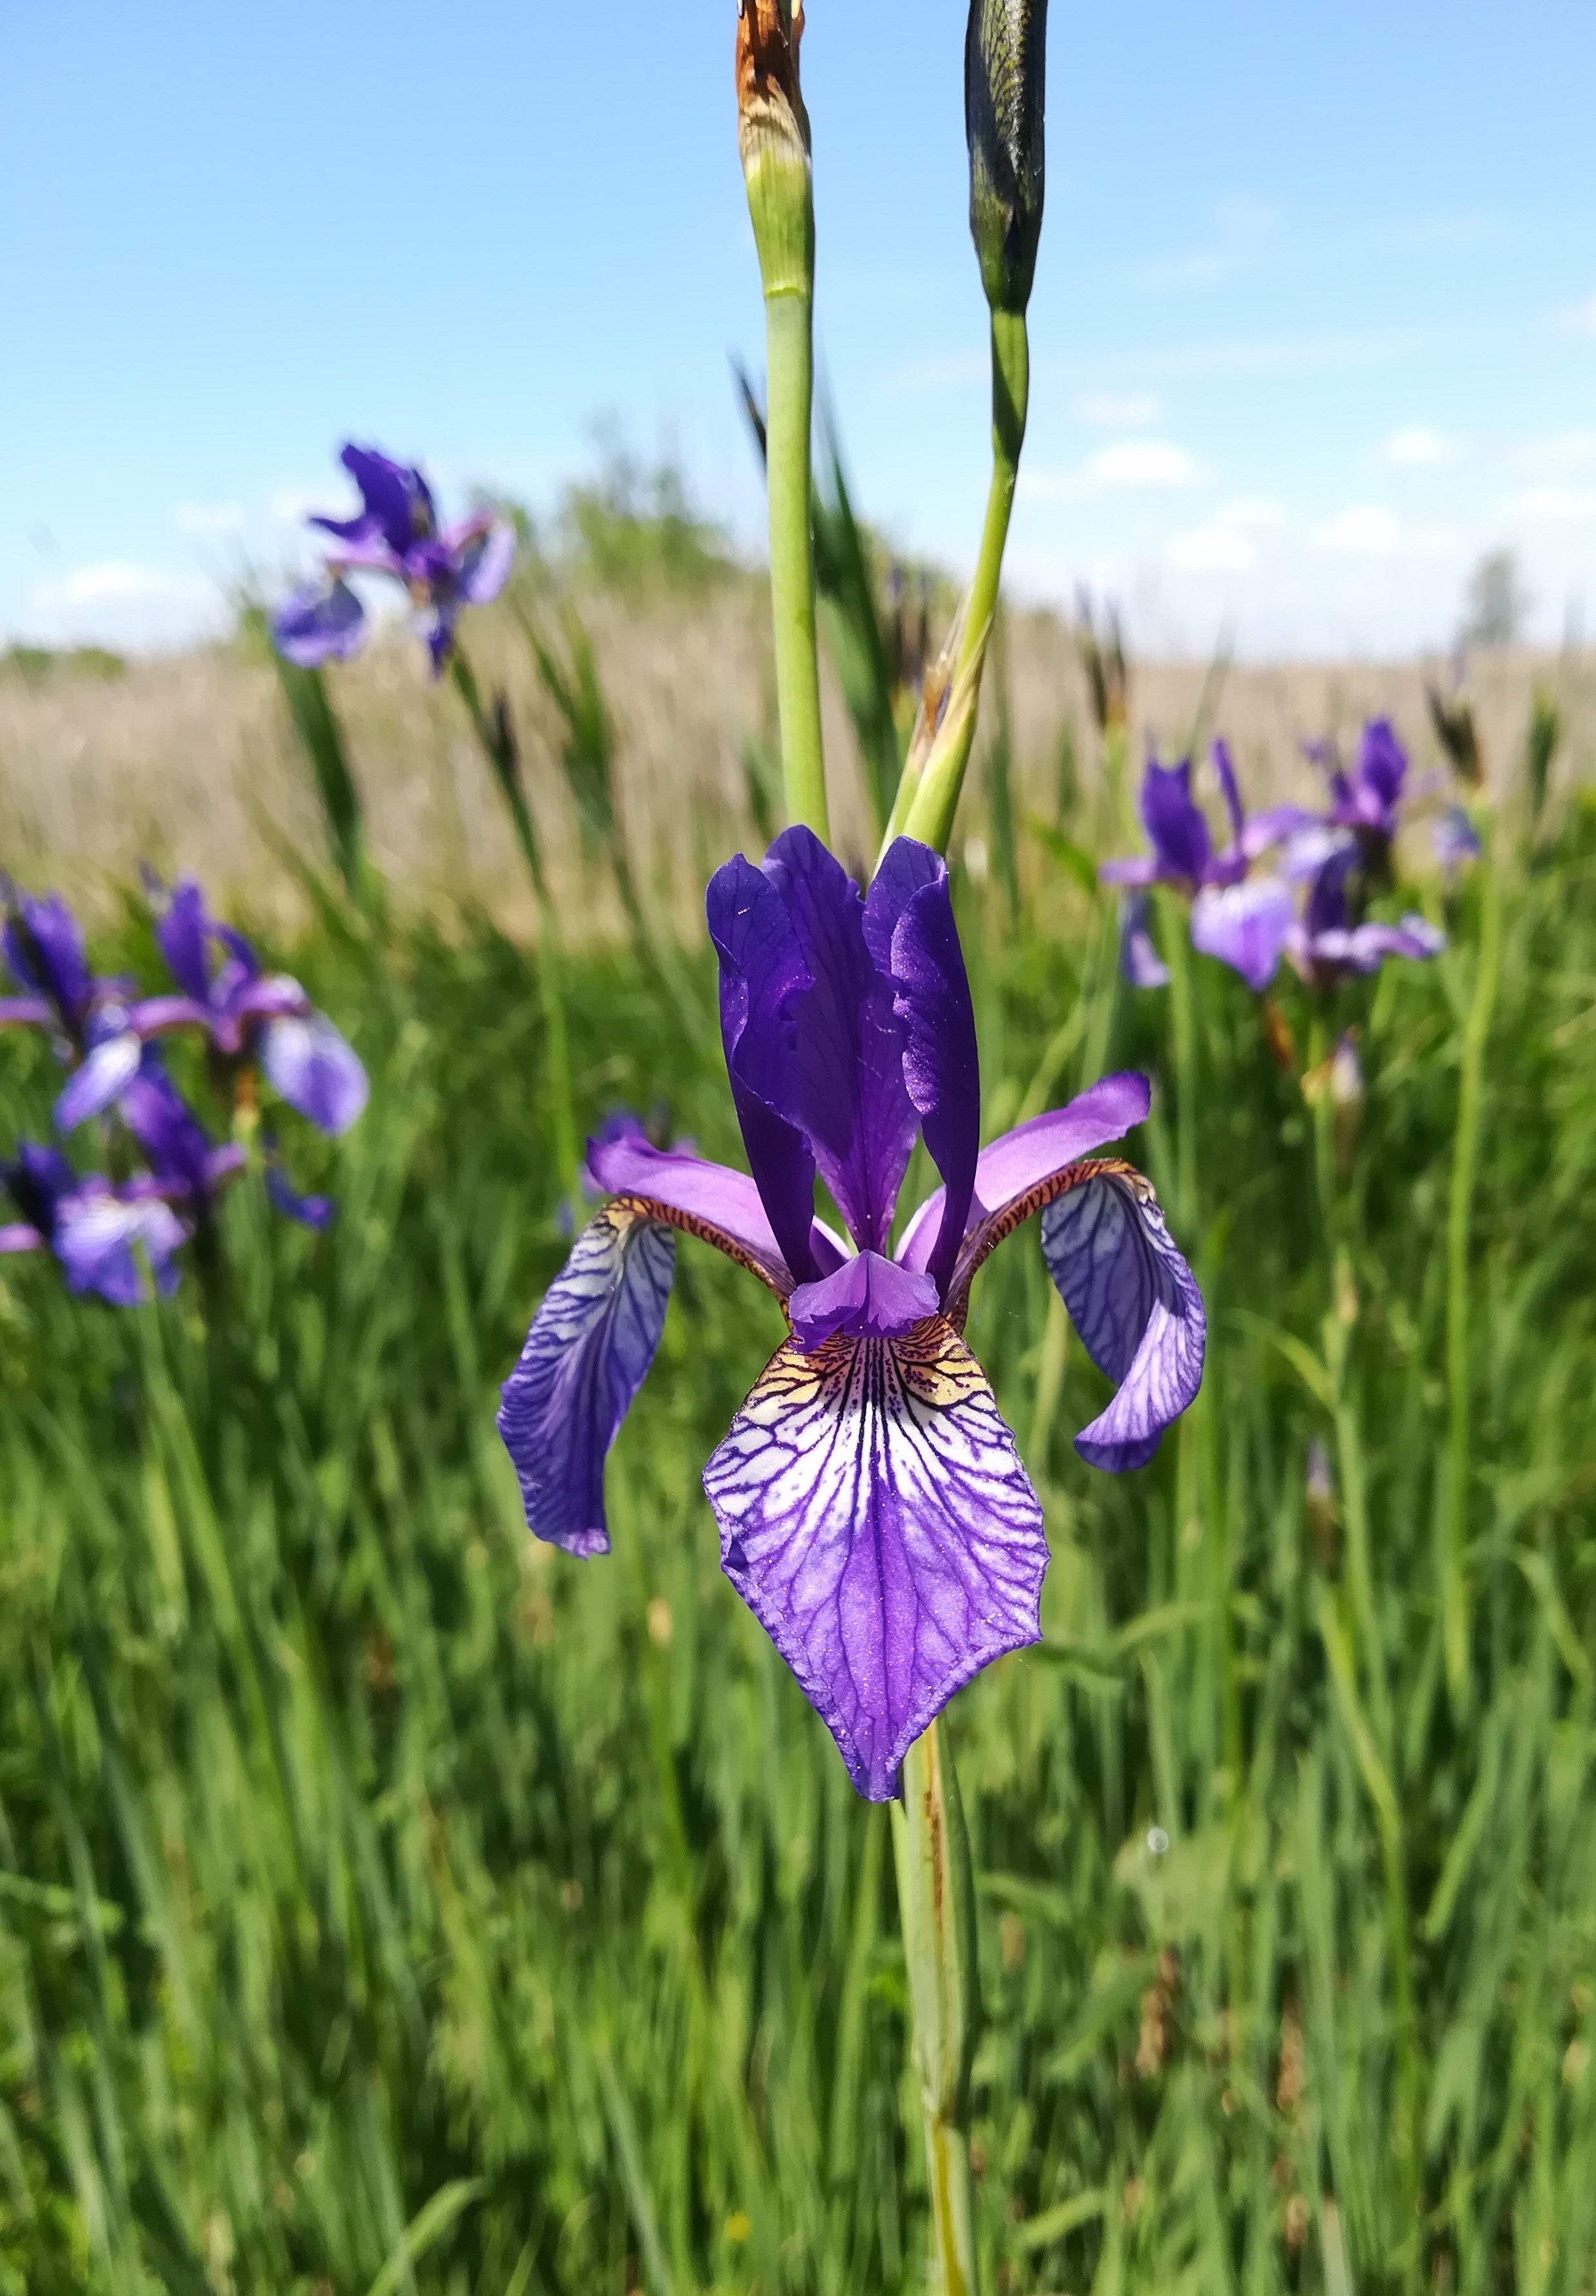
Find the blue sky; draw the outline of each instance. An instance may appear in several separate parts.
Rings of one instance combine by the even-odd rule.
[[[728,354],[758,359],[762,313],[733,140],[732,0],[626,10],[536,0],[279,0],[268,10],[178,0],[61,0],[29,9],[0,9],[0,242],[9,275],[0,419],[9,452],[0,508],[0,634],[159,644],[205,625],[236,554],[287,565],[304,505],[340,502],[336,442],[350,434],[423,459],[447,496],[481,480],[544,504],[593,460],[603,422],[642,452],[678,455],[707,505],[751,544],[761,504],[728,381]],[[1081,578],[1121,596],[1138,644],[1206,650],[1228,622],[1248,654],[1391,652],[1448,639],[1469,565],[1498,543],[1518,548],[1545,636],[1596,602],[1596,184],[1589,120],[1596,22],[1588,1],[1237,0],[1111,9],[1052,4],[1047,225],[1033,309],[1034,411],[1011,562],[1017,591],[1062,600]],[[804,70],[815,135],[822,353],[863,507],[904,545],[969,566],[986,482],[985,313],[965,225],[961,0],[813,0]]]

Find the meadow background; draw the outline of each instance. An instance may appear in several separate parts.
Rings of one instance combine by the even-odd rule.
[[[533,1546],[491,1422],[496,1390],[565,1245],[561,1130],[626,1103],[736,1160],[696,886],[769,807],[763,587],[695,529],[615,504],[587,541],[537,560],[471,636],[480,675],[507,681],[556,898],[541,931],[464,714],[395,644],[336,683],[381,886],[352,902],[325,863],[312,780],[250,636],[145,666],[13,655],[0,683],[0,827],[12,868],[86,897],[102,965],[153,971],[136,861],[197,866],[352,1037],[372,1071],[371,1108],[323,1165],[341,1211],[324,1238],[286,1227],[249,1191],[226,1201],[219,1254],[167,1302],[127,1315],[65,1298],[49,1264],[10,1263],[0,1298],[0,2287],[489,2296],[911,2290],[925,2278],[924,2168],[885,1813],[856,1801],[828,1739],[721,1576],[699,1472],[780,1325],[710,1254],[686,1250],[659,1362],[611,1460],[612,1559],[583,1566]],[[1101,1396],[1030,1242],[982,1275],[971,1334],[1046,1505],[1045,1643],[989,1670],[951,1709],[978,1872],[986,2026],[975,2077],[980,2241],[998,2291],[1587,2290],[1596,2267],[1596,825],[1589,660],[1480,653],[1473,668],[1487,759],[1486,859],[1449,886],[1416,826],[1401,863],[1452,947],[1314,1004],[1279,991],[1293,1067],[1237,978],[1183,948],[1179,907],[1160,914],[1171,990],[1122,984],[1117,910],[1090,862],[1134,839],[1125,755],[1093,723],[1075,634],[1058,617],[1014,615],[954,858],[992,1134],[1120,1064],[1154,1073],[1155,1115],[1134,1144],[1205,1287],[1212,1332],[1203,1396],[1149,1470],[1118,1482],[1082,1470],[1068,1442]],[[1388,706],[1430,769],[1421,668],[1268,670],[1133,665],[1132,721],[1174,737],[1225,726],[1254,794],[1308,789],[1295,739]],[[592,634],[615,775],[612,838],[519,617],[569,653],[572,607]],[[56,1078],[45,1046],[12,1036],[0,1048],[0,1129],[40,1134]],[[1310,1107],[1297,1073],[1356,1027],[1366,1097]],[[1523,769],[1531,692],[1559,700],[1564,734],[1542,804]],[[853,736],[831,695],[843,847],[864,837]],[[545,968],[565,1005],[571,1078],[550,1070]]]

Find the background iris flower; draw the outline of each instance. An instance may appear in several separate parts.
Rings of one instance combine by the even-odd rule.
[[[95,1294],[115,1306],[133,1306],[149,1296],[151,1275],[162,1292],[171,1292],[177,1279],[172,1258],[189,1231],[155,1186],[140,1180],[118,1188],[99,1176],[78,1177],[60,1151],[23,1143],[15,1159],[0,1163],[0,1178],[22,1219],[0,1227],[0,1254],[51,1251],[59,1261],[70,1289],[78,1294]]]
[[[306,668],[350,658],[361,649],[366,635],[364,610],[345,577],[358,570],[383,575],[403,585],[416,610],[435,676],[440,674],[453,645],[455,623],[463,606],[487,603],[502,591],[514,559],[513,529],[487,511],[441,528],[431,490],[421,470],[350,443],[341,449],[340,461],[361,491],[362,511],[348,521],[315,515],[308,522],[333,538],[323,578],[299,589],[280,610],[273,624],[274,643],[286,660]]]
[[[658,1347],[675,1271],[675,1229],[712,1242],[757,1277],[785,1308],[790,1336],[767,1365],[704,1473],[728,1578],[765,1628],[837,1742],[856,1788],[872,1800],[891,1798],[904,1756],[956,1689],[1001,1653],[1035,1641],[1046,1551],[1041,1507],[985,1377],[962,1340],[972,1278],[994,1246],[1036,1211],[1048,1267],[1092,1357],[1119,1391],[1076,1442],[1087,1462],[1119,1472],[1144,1464],[1200,1385],[1207,1324],[1199,1294],[1145,1180],[1124,1162],[1092,1156],[1147,1116],[1148,1081],[1119,1075],[981,1150],[975,1021],[943,861],[906,838],[892,846],[865,897],[813,832],[794,827],[777,840],[761,868],[738,857],[711,881],[707,913],[720,962],[722,1028],[728,1072],[752,1177],[629,1136],[589,1147],[591,1175],[613,1199],[585,1231],[539,1310],[498,1414],[534,1534],[579,1555],[607,1552],[603,1460]],[[896,1200],[920,1133],[945,1183],[914,1214],[891,1250]],[[817,1173],[844,1218],[847,1240],[814,1216]]]

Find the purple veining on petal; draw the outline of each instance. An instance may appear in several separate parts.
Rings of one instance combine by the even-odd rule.
[[[610,1545],[603,1495],[604,1460],[658,1349],[675,1273],[675,1234],[623,1202],[601,1211],[582,1234],[534,1319],[520,1360],[505,1383],[496,1423],[520,1480],[528,1525],[534,1536],[578,1556],[608,1553]]]
[[[799,825],[784,832],[771,848],[764,870],[787,906],[810,983],[795,1004],[799,1115],[815,1160],[860,1250],[884,1250],[918,1125],[904,1075],[904,1029],[895,1011],[892,988],[873,962],[864,934],[864,906],[854,882],[811,831]]]
[[[1192,944],[1199,951],[1219,959],[1239,972],[1254,993],[1261,993],[1273,978],[1294,921],[1295,910],[1289,889],[1278,878],[1262,877],[1229,886],[1204,889],[1193,903],[1191,923]]]
[[[750,1168],[782,1259],[796,1281],[811,1281],[818,1273],[809,1242],[814,1213],[814,1157],[798,1121],[799,1085],[796,1014],[798,999],[812,981],[785,902],[766,873],[739,856],[715,873],[706,896],[708,929],[719,959],[721,1024],[726,1067]]]
[[[976,1186],[978,1215],[972,1217],[961,1258],[962,1265],[978,1250],[981,1234],[1011,1206],[1058,1172],[1122,1136],[1145,1120],[1150,1108],[1150,1087],[1145,1076],[1127,1071],[1101,1079],[1061,1110],[1048,1111],[1002,1136],[982,1152],[978,1162]],[[895,1256],[902,1265],[923,1270],[941,1215],[943,1191],[938,1191],[914,1214]]]
[[[1117,1473],[1145,1464],[1156,1451],[1164,1428],[1189,1406],[1200,1387],[1206,1341],[1206,1315],[1199,1290],[1186,1263],[1171,1240],[1150,1186],[1134,1177],[1102,1176],[1070,1190],[1043,1211],[1041,1241],[1046,1263],[1090,1357],[1119,1390],[1108,1409],[1076,1438],[1076,1448],[1088,1464]]]
[[[1041,1509],[978,1365],[940,1318],[904,1340],[836,1340],[812,1355],[789,1345],[773,1358],[705,1472],[704,1483],[721,1532],[723,1569],[770,1636],[838,1744],[857,1791],[874,1801],[892,1798],[904,1755],[955,1691],[996,1657],[1039,1639],[1039,1594],[1048,1559]]]
[[[979,1138],[980,1079],[975,1016],[952,906],[947,870],[940,857],[907,839],[899,839],[886,856],[866,900],[864,925],[866,942],[879,970],[891,978],[896,1013],[905,1031],[902,1073],[929,1150],[944,1180],[945,1201],[940,1226],[927,1262],[928,1271],[945,1297],[973,1200]]]
[[[325,1134],[340,1136],[352,1126],[366,1106],[369,1086],[363,1063],[337,1029],[323,1015],[314,1013],[269,1021],[260,1032],[259,1056],[262,1071],[282,1099]]]
[[[796,1345],[809,1353],[836,1336],[850,1339],[890,1339],[902,1336],[940,1310],[938,1290],[930,1275],[913,1273],[871,1250],[848,1260],[822,1281],[799,1287],[792,1295],[788,1307]]]

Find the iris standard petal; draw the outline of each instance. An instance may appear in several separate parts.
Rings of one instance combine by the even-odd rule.
[[[98,1042],[77,1069],[56,1100],[53,1112],[55,1123],[62,1132],[70,1132],[120,1101],[140,1070],[143,1049],[142,1040],[132,1028],[125,1026]]]
[[[1360,749],[1356,776],[1358,783],[1372,793],[1386,816],[1393,816],[1400,801],[1409,769],[1409,758],[1388,718],[1371,721],[1365,727]]]
[[[186,1236],[185,1228],[168,1205],[155,1200],[130,1202],[111,1193],[86,1189],[62,1200],[52,1243],[73,1292],[96,1294],[113,1306],[132,1306],[150,1296],[145,1261],[162,1292],[172,1289],[176,1279],[171,1259]]]
[[[1273,978],[1294,920],[1295,907],[1289,889],[1279,879],[1264,876],[1226,887],[1204,889],[1193,902],[1191,924],[1192,944],[1199,952],[1217,958],[1239,972],[1254,993],[1261,993]]]
[[[1214,741],[1211,752],[1212,759],[1232,827],[1232,840],[1238,850],[1242,847],[1245,826],[1245,815],[1229,744],[1221,737]]]
[[[812,1354],[790,1344],[774,1356],[705,1472],[704,1485],[720,1529],[723,1569],[770,1636],[836,1741],[857,1791],[874,1801],[891,1799],[904,1753],[956,1690],[996,1657],[1039,1639],[1039,1594],[1048,1559],[1041,1508],[981,1370],[946,1321],[937,1317],[902,1340],[836,1339]]]
[[[209,1002],[211,922],[202,889],[193,880],[178,883],[156,926],[156,939],[169,972],[185,996],[203,1004]]]
[[[48,999],[68,1020],[77,1021],[89,1002],[92,988],[81,929],[72,911],[60,896],[53,894],[41,898],[21,898],[0,934],[9,967],[24,987]]]
[[[1141,798],[1142,820],[1164,873],[1194,883],[1200,882],[1211,855],[1211,841],[1207,821],[1191,796],[1191,764],[1188,758],[1174,768],[1164,768],[1150,758],[1145,770]]]
[[[605,1458],[655,1354],[662,1332],[675,1269],[675,1234],[631,1204],[606,1206],[585,1228],[536,1314],[519,1364],[504,1385],[496,1423],[519,1477],[528,1528],[536,1537],[579,1556],[610,1551],[602,1488]]]
[[[980,1078],[975,1016],[952,906],[947,869],[941,857],[921,844],[900,838],[887,853],[865,902],[863,933],[872,961],[892,982],[895,1012],[904,1030],[902,1075],[929,1149],[945,1184],[945,1204],[937,1235],[931,1245],[926,1268],[940,1292],[950,1280],[973,1198],[979,1140]]]
[[[324,1133],[336,1136],[349,1129],[365,1107],[369,1088],[365,1070],[356,1053],[329,1020],[315,1012],[299,1017],[284,1017],[268,1021],[261,1032],[259,1058],[262,1070],[281,1097]]]
[[[812,831],[799,825],[784,832],[771,848],[764,871],[784,901],[811,983],[795,1001],[799,1116],[817,1164],[860,1250],[885,1250],[900,1186],[919,1126],[904,1076],[904,1028],[896,1013],[892,986],[878,968],[865,939],[863,903],[852,879]]]
[[[1049,1269],[1091,1358],[1119,1390],[1108,1409],[1076,1438],[1076,1448],[1089,1464],[1117,1473],[1146,1464],[1155,1453],[1165,1427],[1188,1407],[1200,1387],[1206,1341],[1206,1312],[1194,1278],[1170,1237],[1150,1185],[1136,1173],[1123,1169],[1101,1174],[1060,1195],[1042,1214],[1042,1244]]]
[[[800,1092],[797,1043],[797,1004],[812,982],[786,903],[765,873],[739,856],[716,871],[707,891],[708,926],[719,959],[721,1025],[728,1078],[751,1169],[782,1260],[796,1282],[810,1281],[819,1273],[809,1243],[814,1214],[814,1157],[798,1119]]]
[[[339,458],[361,491],[367,522],[374,522],[391,550],[402,558],[416,542],[436,532],[436,512],[430,491],[419,469],[398,463],[375,449],[364,448],[351,442],[343,447]]]
[[[588,1141],[587,1169],[597,1189],[618,1197],[644,1201],[671,1225],[711,1243],[752,1272],[784,1301],[793,1288],[792,1278],[755,1182],[747,1176],[682,1150],[660,1151],[635,1134]],[[828,1266],[840,1255],[828,1255]]]
[[[977,1213],[968,1227],[954,1283],[965,1283],[991,1248],[1045,1201],[1045,1191],[1057,1177],[1092,1152],[1117,1140],[1145,1119],[1150,1109],[1150,1087],[1144,1075],[1124,1071],[1102,1079],[1060,1110],[1048,1111],[1002,1136],[981,1152],[977,1168]],[[902,1265],[924,1268],[941,1216],[941,1190],[917,1210],[895,1255]]]
[[[289,662],[301,668],[316,668],[330,660],[348,660],[358,652],[365,638],[365,612],[356,593],[340,578],[330,585],[317,584],[299,589],[280,609],[273,622],[273,642],[278,652]]]

